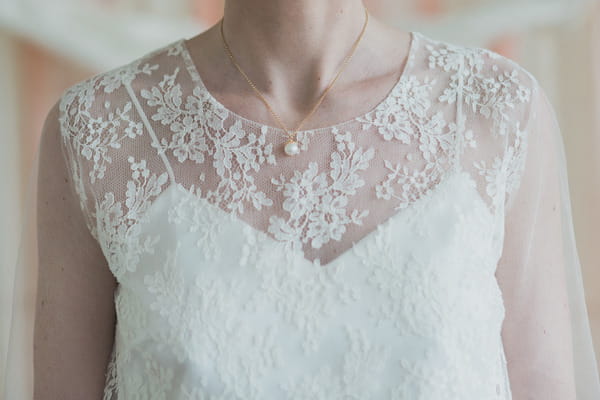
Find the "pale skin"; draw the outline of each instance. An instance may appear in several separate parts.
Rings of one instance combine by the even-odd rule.
[[[38,229],[39,263],[38,291],[34,332],[34,400],[65,399],[101,399],[104,382],[104,373],[112,349],[115,321],[113,293],[117,285],[98,244],[88,231],[68,174],[60,145],[61,140],[58,122],[58,110],[56,104],[48,115],[43,129],[39,164],[38,193]]]
[[[289,130],[294,129],[309,112],[335,76],[361,32],[365,19],[363,2],[359,0],[302,0],[251,0],[247,1],[227,1],[225,5],[224,35],[236,60]],[[353,55],[315,113],[302,125],[301,129],[328,126],[345,121],[370,110],[384,98],[398,79],[404,67],[410,43],[410,33],[384,24],[371,14],[365,32]],[[188,40],[194,62],[210,93],[231,110],[249,119],[280,128],[276,120],[243,76],[232,63],[223,47],[219,22],[205,32]]]
[[[99,245],[89,233],[61,151],[57,104],[48,113],[42,134],[38,188],[38,208],[39,272],[34,341],[34,400],[102,399],[106,366],[112,350],[115,326],[114,293],[117,283],[110,271]],[[364,10],[361,0],[229,0],[225,6],[225,35],[237,60],[288,127],[295,127],[310,109],[334,76],[359,34],[364,22]],[[366,31],[353,57],[319,108],[303,128],[332,125],[366,112],[383,99],[397,80],[404,66],[410,38],[409,34],[384,25],[371,15]],[[191,53],[208,89],[229,108],[251,119],[276,127],[276,123],[243,77],[231,63],[223,49],[218,23],[206,31],[190,39]]]

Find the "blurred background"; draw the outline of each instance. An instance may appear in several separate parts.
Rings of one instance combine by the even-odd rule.
[[[180,38],[190,38],[217,22],[222,16],[224,0],[0,0],[0,178],[2,186],[0,195],[0,358],[5,356],[12,281],[11,266],[15,263],[21,220],[22,203],[44,119],[50,108],[65,88],[86,78],[128,62],[154,49]],[[363,0],[371,13],[386,22],[405,30],[419,31],[435,39],[490,49],[516,61],[535,75],[554,105],[563,135],[568,165],[574,223],[596,349],[600,356],[600,192],[600,0]]]

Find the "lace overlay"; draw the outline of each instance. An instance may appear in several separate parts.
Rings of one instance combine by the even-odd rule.
[[[118,68],[95,76],[66,89],[60,103],[63,147],[89,229],[97,239],[119,284],[115,297],[117,325],[113,357],[107,369],[105,399],[482,399],[511,399],[500,332],[505,310],[494,274],[502,248],[504,216],[519,185],[527,147],[526,122],[535,79],[521,66],[489,50],[453,45],[411,31],[411,48],[403,73],[385,98],[367,113],[335,125],[298,132],[301,153],[289,158],[280,150],[285,138],[273,127],[254,122],[226,108],[207,91],[183,38]]]

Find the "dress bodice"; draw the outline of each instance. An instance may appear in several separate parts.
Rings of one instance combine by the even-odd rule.
[[[281,243],[177,185],[164,190],[147,212],[147,220],[140,227],[139,236],[156,244],[152,253],[143,254],[136,270],[125,275],[116,294],[118,325],[116,363],[120,398],[133,399],[323,399],[507,399],[506,373],[499,333],[504,311],[494,272],[499,253],[499,233],[492,230],[493,218],[478,194],[468,173],[451,173],[428,195],[396,214],[325,267],[306,260],[301,252],[288,252]]]
[[[117,317],[114,352],[107,371],[106,399],[299,399],[503,399],[511,398],[500,332],[504,315],[502,296],[494,274],[502,251],[504,214],[519,183],[527,140],[524,127],[533,77],[511,60],[484,49],[453,45],[411,31],[411,46],[404,71],[388,95],[369,112],[335,125],[298,132],[302,153],[291,158],[281,154],[284,138],[273,129],[231,111],[208,92],[183,40],[178,40],[118,68],[97,75],[66,90],[60,103],[63,144],[88,227],[98,242],[119,285],[115,294]]]

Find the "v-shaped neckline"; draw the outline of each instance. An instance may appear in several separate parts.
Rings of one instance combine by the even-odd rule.
[[[475,182],[468,172],[456,167],[450,167],[441,174],[438,182],[420,197],[394,213],[379,223],[371,230],[356,241],[353,241],[352,245],[325,264],[321,263],[318,257],[312,260],[305,257],[302,249],[297,250],[297,258],[304,264],[309,266],[327,268],[334,268],[350,255],[355,249],[355,247],[364,245],[374,237],[380,230],[405,218],[413,210],[424,207],[432,201],[435,197],[447,192],[448,188],[455,188],[451,184],[454,179],[461,177],[469,181],[470,186],[472,186],[477,196],[481,197],[475,188],[476,186]],[[210,208],[220,216],[234,223],[242,229],[250,229],[253,234],[259,236],[264,240],[275,245],[284,245],[284,242],[277,239],[265,232],[257,228],[230,212],[224,210],[211,202],[204,197],[195,195],[179,183],[171,183],[154,199],[153,203],[146,212],[147,215],[160,198],[169,196],[166,195],[173,190],[182,190],[188,195],[193,196],[194,202],[198,202]]]
[[[298,134],[323,131],[329,131],[333,129],[340,129],[345,126],[367,118],[386,106],[393,96],[405,82],[408,76],[412,62],[415,56],[420,36],[419,32],[415,31],[408,31],[410,38],[407,54],[403,61],[400,75],[392,87],[387,93],[384,98],[380,101],[368,111],[361,114],[350,119],[326,126],[308,129],[297,130]],[[207,88],[192,57],[186,42],[189,39],[181,38],[173,44],[179,48],[179,52],[192,79],[213,105],[223,110],[234,119],[242,121],[249,125],[259,129],[265,128],[272,132],[284,133],[283,129],[256,121],[243,116],[232,110],[220,102]]]

